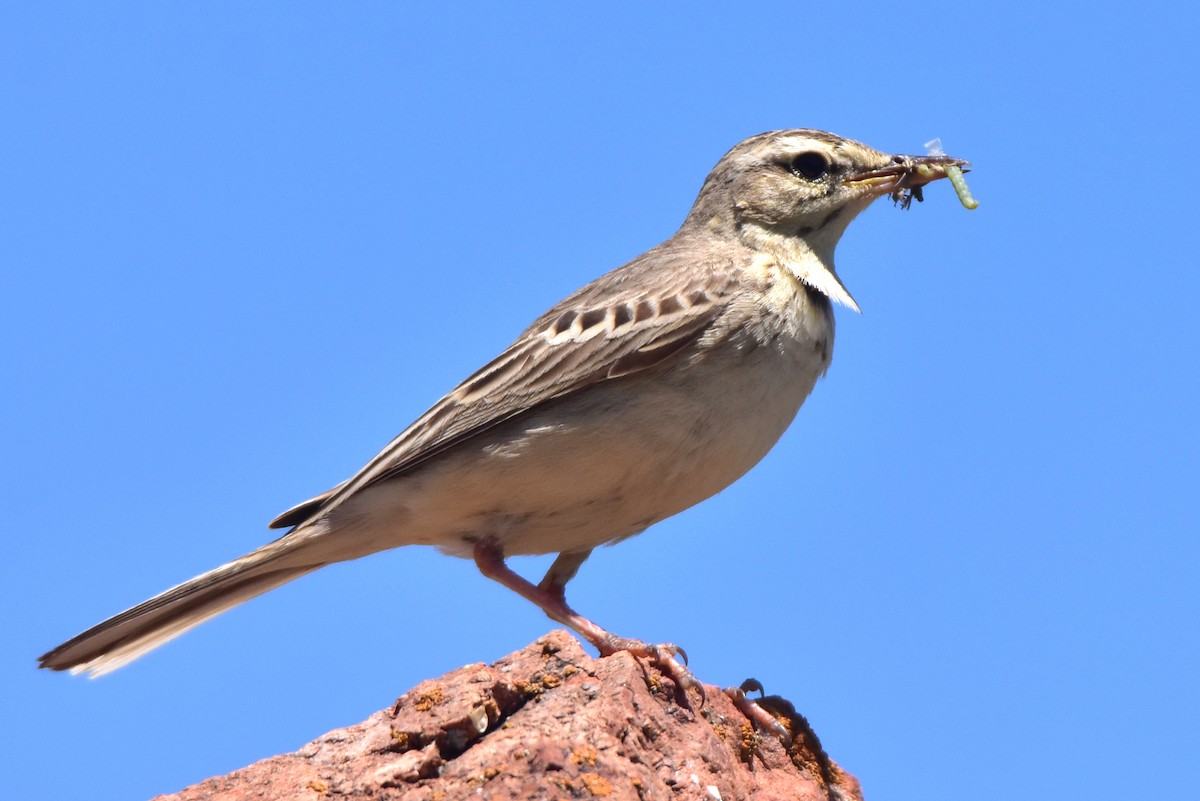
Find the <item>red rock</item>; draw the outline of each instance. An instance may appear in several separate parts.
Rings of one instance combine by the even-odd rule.
[[[453,801],[457,799],[562,799],[742,801],[783,799],[862,801],[858,782],[830,761],[804,719],[783,699],[769,699],[764,703],[796,736],[787,750],[776,736],[757,732],[717,687],[707,687],[703,705],[698,690],[680,698],[672,681],[626,653],[593,660],[570,634],[557,630],[492,665],[474,664],[422,683],[362,723],[328,733],[294,753],[277,756],[158,799],[162,801],[378,799],[401,801]]]

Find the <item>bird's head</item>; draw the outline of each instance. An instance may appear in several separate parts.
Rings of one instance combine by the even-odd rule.
[[[919,199],[921,186],[945,176],[945,167],[967,163],[944,155],[924,156],[890,155],[853,140],[809,128],[764,133],[737,144],[718,163],[707,178],[684,226],[684,231],[707,231],[738,239],[755,250],[776,256],[802,280],[856,311],[858,307],[837,278],[832,262],[836,245],[849,222],[876,199],[885,195],[904,200],[914,195]]]

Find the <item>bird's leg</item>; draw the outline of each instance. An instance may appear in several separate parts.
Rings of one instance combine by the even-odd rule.
[[[503,550],[495,540],[487,539],[475,543],[473,552],[475,563],[482,574],[515,592],[538,606],[552,619],[568,627],[597,648],[602,656],[609,656],[620,651],[626,651],[637,657],[649,658],[675,681],[683,689],[691,687],[703,688],[687,668],[674,657],[679,654],[686,664],[686,652],[672,644],[651,644],[638,640],[616,636],[574,611],[565,601],[565,586],[588,556],[590,551],[560,554],[538,586],[513,571],[506,565]]]
[[[590,556],[592,549],[581,551],[560,553],[537,587],[555,595],[565,603],[565,586],[577,573],[580,566]]]

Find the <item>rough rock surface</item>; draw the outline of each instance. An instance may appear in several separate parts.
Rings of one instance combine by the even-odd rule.
[[[610,801],[786,799],[862,801],[858,781],[828,760],[806,721],[783,700],[767,698],[764,704],[795,736],[786,750],[777,736],[757,732],[723,692],[709,685],[704,699],[696,689],[682,697],[671,680],[627,653],[593,660],[567,632],[555,631],[490,666],[475,663],[422,683],[362,723],[328,733],[293,753],[269,758],[225,776],[210,779],[160,800],[265,799],[316,801],[327,798],[451,801],[458,799],[606,799]]]

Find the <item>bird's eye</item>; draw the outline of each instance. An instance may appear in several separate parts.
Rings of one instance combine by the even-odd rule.
[[[789,164],[789,168],[795,175],[809,181],[816,181],[827,175],[831,166],[829,159],[822,152],[808,151],[796,155]]]

